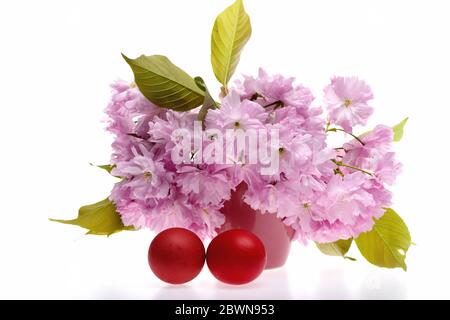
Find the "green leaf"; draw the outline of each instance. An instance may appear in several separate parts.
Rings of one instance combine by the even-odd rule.
[[[206,85],[204,81],[201,77],[198,76],[194,78],[194,80],[197,86],[204,92],[208,91],[207,90],[207,89]]]
[[[201,77],[196,77],[195,80],[199,88],[201,88],[205,93],[204,103],[203,104],[198,114],[197,120],[202,122],[203,124],[206,117],[207,113],[209,109],[215,109],[219,107],[218,103],[212,98],[206,85]]]
[[[105,165],[96,165],[92,163],[90,163],[90,165],[95,166],[106,171],[107,172],[111,174],[111,172],[115,166],[116,165],[109,165],[111,164]]]
[[[204,93],[196,84],[193,78],[172,63],[167,57],[159,55],[148,56],[142,55],[136,59],[131,59],[122,54],[124,58],[134,72],[135,82],[139,89],[145,97],[158,106],[179,111],[185,111],[193,109],[201,105],[204,100]]]
[[[407,122],[409,118],[408,117],[406,118],[398,124],[393,127],[394,135],[393,141],[397,142],[401,140],[403,136],[404,128],[404,127]]]
[[[79,209],[79,213],[76,219],[69,220],[49,219],[49,220],[65,224],[77,225],[88,230],[87,234],[102,235],[110,235],[125,230],[134,230],[133,226],[124,226],[120,216],[116,209],[115,205],[108,198],[94,204],[84,206]]]
[[[332,256],[338,256],[345,257],[346,254],[350,248],[353,240],[351,237],[350,239],[344,240],[339,240],[334,242],[328,243],[317,243],[316,241],[316,245],[322,253]],[[347,257],[351,260],[354,258]]]
[[[388,207],[382,217],[376,221],[371,231],[361,234],[355,241],[362,255],[371,263],[377,266],[389,268],[395,268],[399,267],[406,271],[407,267],[405,263],[406,254],[411,244],[411,239],[409,231],[406,225],[399,215],[393,210]]]
[[[232,5],[227,8],[216,18],[212,32],[211,39],[211,61],[214,73],[218,81],[226,88],[228,82],[235,71],[240,58],[241,51],[249,39],[252,31],[249,17],[245,11],[242,0],[236,0]]]
[[[393,137],[393,141],[396,142],[400,141],[402,139],[404,127],[407,122],[409,118],[410,117],[407,117],[398,124],[392,127],[393,133],[394,133]],[[374,130],[370,130],[358,135],[359,138],[362,138]],[[328,131],[336,131],[335,127],[331,129],[328,129]]]

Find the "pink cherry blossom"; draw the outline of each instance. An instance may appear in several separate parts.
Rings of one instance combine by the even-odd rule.
[[[352,132],[353,127],[356,125],[365,125],[369,117],[373,112],[373,108],[366,103],[374,97],[369,86],[364,81],[360,80],[356,77],[335,77],[331,79],[331,83],[324,90],[325,94],[324,98],[326,106],[329,112],[329,117],[330,123],[340,125],[346,132]]]
[[[356,77],[335,77],[325,89],[325,103],[330,115],[324,115],[321,107],[313,105],[313,95],[309,89],[295,82],[295,78],[286,78],[280,75],[271,75],[261,69],[257,77],[246,76],[229,88],[229,92],[220,102],[220,108],[208,111],[204,124],[206,131],[194,142],[199,109],[183,112],[168,110],[156,106],[145,98],[136,86],[120,81],[114,83],[111,100],[106,110],[108,117],[107,130],[114,135],[111,162],[114,166],[111,174],[122,179],[114,185],[110,198],[115,204],[124,224],[159,231],[172,227],[188,228],[204,239],[213,237],[226,219],[220,211],[235,189],[244,186],[245,190],[242,200],[254,209],[266,214],[273,214],[294,230],[296,238],[304,244],[308,241],[327,242],[356,237],[362,232],[370,231],[376,218],[381,217],[392,201],[392,193],[387,187],[394,183],[402,167],[392,150],[393,131],[389,126],[379,125],[369,131],[340,145],[332,145],[327,138],[327,120],[350,133],[355,125],[364,125],[373,110],[367,103],[373,97],[370,87]],[[268,137],[275,130],[279,136],[276,144],[257,142],[258,152],[267,150],[258,163],[253,163],[248,145],[239,153],[227,154],[218,162],[213,162],[220,152],[205,153],[205,148],[215,147],[225,149],[231,145],[231,150],[238,151],[235,143],[219,139],[219,135],[225,136],[227,131],[244,132],[252,128]],[[191,147],[190,154],[181,162],[174,161],[173,152],[182,142]],[[276,172],[261,174],[271,155],[278,155],[278,167]],[[200,140],[202,150],[197,149]]]
[[[277,101],[282,102],[284,106],[292,106],[301,109],[309,107],[314,98],[310,90],[302,85],[298,85],[294,86],[294,77],[286,78],[281,75],[270,75],[264,70],[261,67],[257,78],[249,76],[245,76],[244,82],[239,80],[236,83],[236,89],[244,99],[253,99],[262,105],[268,105]]]
[[[139,154],[135,149],[134,152],[135,156],[131,160],[118,162],[116,164],[112,171],[113,175],[125,178],[125,182],[122,186],[130,188],[133,198],[141,200],[145,200],[148,198],[154,198],[158,199],[167,197],[170,189],[170,185],[173,175],[165,171],[163,163],[152,161],[153,155],[147,151],[142,146],[141,151],[144,154]]]
[[[263,127],[263,124],[267,117],[267,115],[263,107],[254,102],[247,100],[241,101],[240,95],[234,91],[230,91],[232,92],[223,99],[220,109],[209,111],[206,120],[206,124],[208,128],[237,129],[258,129]]]
[[[224,170],[217,172],[213,172],[206,169],[200,169],[195,166],[181,166],[177,171],[177,179],[176,183],[182,193],[189,196],[194,202],[206,207],[209,205],[219,205],[230,198],[231,189],[233,187],[226,171]]]

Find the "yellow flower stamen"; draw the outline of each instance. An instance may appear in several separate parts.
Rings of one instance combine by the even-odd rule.
[[[344,105],[345,107],[349,107],[352,103],[352,100],[347,98],[345,99],[344,100]]]
[[[144,173],[143,175],[146,180],[151,180],[152,178],[152,173],[150,172],[144,172]]]

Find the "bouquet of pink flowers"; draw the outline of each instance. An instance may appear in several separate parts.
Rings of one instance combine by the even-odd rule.
[[[201,77],[193,78],[162,55],[140,56],[136,60],[123,56],[134,73],[134,82],[118,81],[112,84],[112,98],[106,110],[109,119],[107,129],[115,137],[110,165],[100,166],[119,179],[108,198],[98,203],[80,208],[78,219],[61,221],[87,228],[91,234],[109,235],[118,231],[146,228],[159,232],[171,227],[181,227],[191,230],[204,239],[214,237],[226,219],[221,210],[238,186],[245,186],[242,200],[253,209],[263,214],[274,215],[294,231],[294,237],[304,243],[312,239],[325,254],[345,256],[354,239],[362,255],[370,262],[381,267],[400,267],[406,270],[405,255],[411,243],[409,232],[403,221],[391,207],[392,195],[388,187],[394,183],[402,167],[392,150],[392,143],[401,139],[407,118],[394,127],[380,124],[370,129],[361,129],[374,111],[371,102],[373,95],[371,88],[358,77],[333,77],[324,89],[322,106],[317,103],[311,91],[291,77],[268,73],[261,68],[257,76],[244,76],[229,84],[243,48],[251,34],[250,21],[241,0],[237,0],[217,17],[211,36],[211,61],[214,73],[222,88],[220,95],[214,99]],[[327,140],[328,135],[345,134],[346,143],[334,145]]]

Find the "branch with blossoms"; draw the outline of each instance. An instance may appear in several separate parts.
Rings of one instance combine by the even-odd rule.
[[[255,210],[276,216],[295,231],[295,238],[302,242],[314,241],[324,254],[345,257],[354,241],[363,257],[371,263],[381,267],[406,269],[405,257],[411,243],[410,233],[401,217],[392,208],[392,194],[388,187],[394,184],[402,166],[395,157],[392,144],[401,139],[407,119],[393,127],[380,124],[363,134],[354,133],[361,126],[365,126],[374,109],[369,103],[373,98],[372,89],[358,77],[334,77],[324,89],[323,108],[314,99],[312,92],[293,78],[270,74],[261,68],[257,76],[243,76],[230,83],[244,47],[252,33],[250,21],[241,0],[237,0],[217,17],[211,34],[211,61],[213,72],[223,88],[216,98],[210,92],[202,78],[190,76],[166,57],[159,55],[143,55],[134,59],[122,55],[134,74],[134,82],[118,81],[112,84],[112,98],[106,110],[109,119],[107,129],[114,137],[110,164],[101,167],[118,179],[107,198],[95,204],[82,207],[76,219],[55,221],[85,227],[90,234],[109,235],[124,230],[136,230],[144,228],[159,231],[172,227],[181,227],[191,230],[204,239],[213,237],[225,221],[221,210],[239,185],[246,185],[243,201]],[[269,143],[255,142],[256,149],[244,148],[237,152],[238,146],[222,137],[240,133],[250,138],[250,132],[270,138]],[[326,136],[343,131],[349,139],[341,146],[330,146]],[[275,161],[277,170],[266,174],[267,159]],[[191,150],[186,154],[179,150],[180,144]],[[268,154],[257,161],[252,161],[256,154]]]

